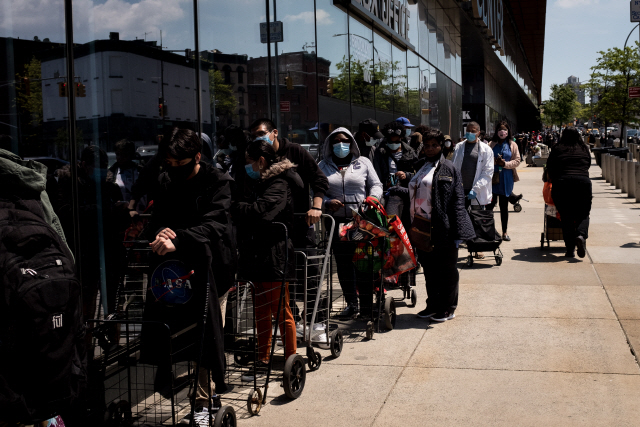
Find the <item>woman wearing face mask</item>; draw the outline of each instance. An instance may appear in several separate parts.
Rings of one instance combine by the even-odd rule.
[[[433,249],[429,252],[417,250],[417,255],[423,268],[428,296],[426,308],[416,315],[421,318],[428,318],[436,322],[443,322],[454,318],[458,302],[459,275],[457,270],[458,246],[460,242],[474,238],[475,232],[465,207],[465,194],[463,188],[461,174],[451,161],[445,159],[442,153],[445,141],[442,133],[436,130],[432,130],[423,136],[423,149],[420,160],[416,165],[417,171],[409,184],[411,220],[418,216],[431,221],[431,242]],[[418,246],[416,241],[413,246]]]
[[[382,186],[371,162],[366,158],[361,156],[355,140],[349,131],[345,128],[340,127],[333,131],[325,141],[323,159],[318,166],[329,180],[329,189],[324,198],[325,209],[334,217],[336,223],[332,245],[337,266],[339,282],[344,294],[347,306],[341,315],[345,317],[352,317],[359,312],[356,288],[357,283],[363,312],[369,312],[371,308],[372,290],[372,283],[371,278],[357,271],[352,261],[356,243],[340,241],[339,232],[340,224],[350,222],[353,218],[351,209],[357,209],[368,196],[382,198]]]
[[[288,252],[288,263],[285,280],[293,280],[296,276],[293,246],[290,236],[287,242],[284,241],[284,234],[282,228],[272,224],[276,222],[282,223],[290,229],[294,219],[293,195],[304,189],[303,182],[295,170],[296,165],[287,159],[278,159],[272,145],[263,140],[257,140],[250,143],[246,151],[246,163],[245,167],[248,177],[256,181],[253,194],[242,201],[233,204],[231,211],[238,230],[239,252],[239,278],[253,282],[255,286],[255,304],[259,362],[268,363],[271,340],[272,317],[277,315],[285,256]],[[285,293],[281,310],[279,329],[285,345],[285,358],[296,353],[296,327],[290,307],[288,285],[285,285]]]
[[[502,121],[496,128],[496,132],[493,137],[490,145],[494,154],[494,174],[492,190],[492,202],[487,207],[492,210],[498,202],[499,203],[502,228],[502,239],[506,241],[511,240],[507,233],[508,220],[509,198],[513,191],[514,183],[520,181],[516,169],[520,163],[520,155],[517,144],[513,140],[510,128],[506,121]]]

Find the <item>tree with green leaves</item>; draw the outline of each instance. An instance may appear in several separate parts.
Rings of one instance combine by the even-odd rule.
[[[42,95],[41,74],[41,62],[34,57],[29,63],[24,65],[24,71],[16,75],[16,79],[19,90],[17,98],[18,105],[22,113],[29,117],[28,123],[33,127],[42,125],[43,107]],[[25,77],[30,88],[23,87]]]
[[[232,85],[225,83],[222,73],[218,70],[210,69],[209,71],[210,103],[215,105],[215,111],[217,116],[227,117],[229,118],[237,115],[236,110],[238,104],[238,100],[234,94]]]
[[[541,118],[546,126],[551,126],[556,125],[560,127],[565,124],[573,121],[580,107],[577,97],[571,86],[554,84],[551,87],[550,99],[544,103],[544,110]]]
[[[349,100],[360,105],[373,106],[384,109],[392,109],[395,103],[397,109],[406,108],[407,102],[407,82],[406,75],[400,75],[399,62],[385,61],[380,61],[375,64],[371,61],[343,57],[342,61],[336,64],[339,74],[333,78],[334,84],[333,97],[344,100]]]
[[[594,110],[598,117],[610,123],[620,123],[620,129],[623,130],[627,124],[636,121],[636,116],[640,116],[640,99],[628,99],[628,87],[638,85],[640,73],[640,57],[638,53],[638,42],[635,47],[617,48],[611,48],[606,51],[600,51],[596,64],[592,68],[591,80],[587,86],[593,94],[598,94],[598,102],[595,106]]]

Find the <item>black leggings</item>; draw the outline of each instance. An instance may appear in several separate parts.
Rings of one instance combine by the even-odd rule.
[[[501,219],[502,229],[503,234],[507,232],[508,220],[509,196],[499,195],[493,195],[492,201],[486,208],[490,210],[493,210],[496,204],[496,201],[498,201],[500,212]]]

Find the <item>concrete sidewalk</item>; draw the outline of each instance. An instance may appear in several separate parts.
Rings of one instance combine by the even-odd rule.
[[[460,304],[454,320],[435,325],[414,316],[425,307],[424,277],[418,281],[418,305],[414,309],[399,301],[396,330],[375,335],[372,341],[346,342],[340,359],[324,360],[318,372],[309,372],[302,397],[294,401],[286,400],[277,384],[269,390],[272,399],[255,418],[241,414],[241,426],[383,426],[467,425],[510,426],[570,425],[582,426],[637,425],[640,421],[640,368],[632,349],[640,350],[640,206],[606,184],[594,162],[592,169],[594,200],[587,257],[583,260],[564,259],[564,242],[552,242],[550,249],[540,250],[543,215],[541,168],[522,168],[515,192],[524,194],[523,212],[510,214],[509,234],[513,241],[503,243],[504,263],[498,268],[493,260],[477,261],[471,269],[464,266],[465,250],[460,252]],[[391,291],[391,295],[399,296],[401,291]],[[497,228],[501,222],[496,211]]]

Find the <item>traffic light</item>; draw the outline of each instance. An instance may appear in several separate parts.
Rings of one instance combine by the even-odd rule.
[[[163,118],[164,116],[164,101],[162,97],[160,97],[158,103],[158,114],[160,118]]]
[[[327,81],[327,94],[331,96],[333,93],[334,89],[333,85],[334,83],[332,78],[329,78]]]
[[[81,83],[77,83],[76,86],[76,96],[79,97],[86,97],[86,87],[85,85]]]
[[[63,82],[59,82],[58,84],[59,90],[59,97],[68,97],[68,87],[67,83]]]
[[[286,77],[285,78],[286,88],[289,90],[293,90],[293,84],[292,77],[288,76]]]
[[[26,96],[30,96],[30,80],[28,77],[24,77],[23,79],[22,77],[22,89],[24,93]]]

